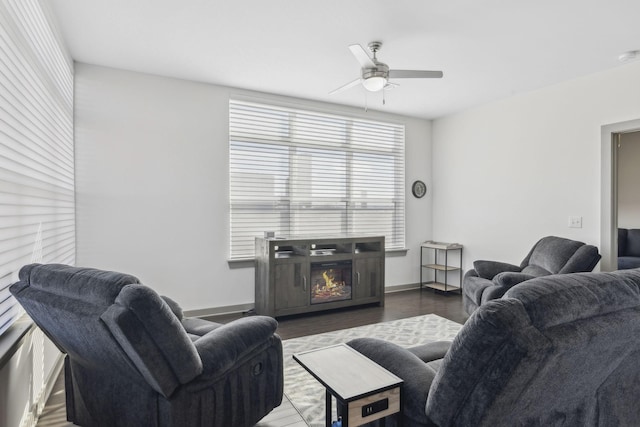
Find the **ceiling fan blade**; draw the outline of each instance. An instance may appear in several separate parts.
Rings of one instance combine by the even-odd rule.
[[[329,91],[329,95],[333,95],[334,94],[351,88],[361,83],[363,79],[359,78],[357,79],[352,81],[330,92]]]
[[[440,71],[414,70],[389,70],[389,78],[442,78],[444,72]]]
[[[386,90],[390,90],[395,88],[401,85],[391,82],[387,82],[383,89]]]
[[[354,56],[361,66],[361,68],[375,68],[376,65],[364,49],[358,44],[354,44],[349,46],[349,48]]]

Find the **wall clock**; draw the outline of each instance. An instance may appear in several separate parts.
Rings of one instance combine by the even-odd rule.
[[[422,198],[426,193],[427,192],[427,188],[424,182],[419,180],[416,180],[412,185],[412,192],[415,198]]]

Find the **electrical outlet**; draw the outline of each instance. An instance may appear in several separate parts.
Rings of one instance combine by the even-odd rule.
[[[582,217],[580,216],[569,216],[569,219],[568,224],[569,228],[582,228]]]

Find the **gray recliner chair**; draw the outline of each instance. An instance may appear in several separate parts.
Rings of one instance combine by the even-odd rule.
[[[539,240],[533,247],[519,266],[497,261],[478,260],[473,263],[474,267],[465,274],[462,291],[464,308],[469,315],[480,306],[488,301],[502,297],[510,288],[519,283],[537,277],[555,274],[562,274],[580,272],[591,272],[597,264],[601,257],[596,247],[585,243],[555,236],[548,236]]]
[[[125,427],[156,426],[252,426],[281,402],[283,394],[283,365],[281,340],[275,332],[278,323],[272,318],[260,316],[242,318],[224,325],[195,318],[185,318],[178,304],[168,298],[160,296],[133,276],[114,272],[56,264],[45,265],[33,264],[22,268],[19,274],[20,280],[9,289],[33,320],[66,356],[64,365],[67,419],[75,424],[85,426]]]
[[[374,338],[363,338],[350,341],[349,345],[403,379],[403,420],[405,426],[541,426],[637,426],[640,421],[640,362],[640,269],[603,273],[580,273],[539,277],[514,286],[500,299],[487,302],[474,312],[454,339],[450,347],[444,342],[432,343],[408,349]]]

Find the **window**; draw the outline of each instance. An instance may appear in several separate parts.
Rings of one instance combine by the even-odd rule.
[[[19,305],[9,292],[9,287],[17,278],[17,272],[22,266],[31,262],[56,262],[73,264],[75,260],[74,167],[73,140],[73,68],[37,0],[5,0],[0,3],[0,285],[0,334],[6,330],[20,314]]]
[[[230,190],[230,260],[254,257],[254,239],[268,230],[282,236],[331,236],[347,234],[373,234],[386,236],[386,249],[403,249],[405,244],[404,207],[404,126],[400,125],[297,109],[231,100],[229,114],[230,132],[229,155]]]

